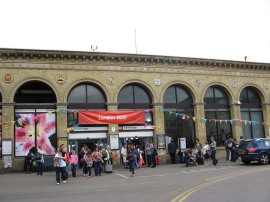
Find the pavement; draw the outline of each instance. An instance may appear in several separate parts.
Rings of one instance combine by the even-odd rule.
[[[0,174],[0,201],[5,202],[18,201],[23,202],[40,201],[66,201],[108,201],[112,202],[131,201],[170,201],[170,196],[175,196],[171,193],[177,194],[177,191],[193,186],[199,182],[202,183],[207,179],[211,179],[212,177],[227,174],[239,173],[239,170],[245,170],[256,169],[261,167],[257,164],[246,166],[240,162],[228,162],[224,159],[219,159],[218,166],[202,165],[185,167],[185,164],[165,164],[159,165],[155,168],[146,167],[135,170],[135,177],[132,177],[130,171],[119,167],[114,167],[113,173],[102,173],[102,176],[87,178],[82,175],[82,170],[78,169],[78,175],[74,178],[70,176],[69,180],[65,184],[61,182],[60,185],[56,185],[55,172],[44,172],[44,176],[40,177],[35,173],[30,174],[20,173],[8,173]]]

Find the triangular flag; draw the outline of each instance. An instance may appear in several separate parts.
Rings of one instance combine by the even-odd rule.
[[[187,120],[191,119],[189,118],[191,117],[187,116]]]
[[[221,123],[219,124],[222,124],[222,120],[218,121]]]
[[[175,118],[177,119],[179,115],[179,113],[175,113]]]
[[[214,121],[216,125],[217,121],[217,120],[215,119]]]
[[[30,121],[31,121],[29,117],[27,117],[27,122],[30,123]]]
[[[14,128],[15,122],[15,121],[12,121],[12,125]]]
[[[254,127],[256,124],[255,120],[253,123]]]
[[[204,119],[205,124],[207,120],[208,119]]]
[[[194,123],[196,119],[194,116],[193,119]]]
[[[64,116],[66,112],[66,110],[64,109],[62,109],[62,116]]]
[[[158,109],[160,110],[158,111],[163,112],[163,108],[162,107]]]
[[[50,116],[52,115],[52,111],[50,111],[48,112]]]
[[[230,120],[231,126],[233,124],[233,120]]]

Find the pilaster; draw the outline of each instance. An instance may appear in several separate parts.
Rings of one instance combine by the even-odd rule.
[[[267,124],[264,124],[264,133],[266,137],[270,137],[270,103],[265,103],[265,105],[264,103],[262,107],[263,111],[263,121]]]
[[[230,111],[232,121],[233,120],[241,120],[241,112],[240,105],[238,104],[231,104]],[[232,124],[232,136],[238,140],[241,138],[239,137],[243,135],[242,128],[242,124],[240,123],[236,124]]]
[[[56,113],[57,121],[57,137],[67,137],[67,131],[66,133],[67,125],[67,105],[69,104],[65,103],[57,103],[57,112],[59,113]],[[66,110],[64,114],[63,111],[63,110]]]
[[[206,128],[205,123],[201,118],[205,117],[204,108],[204,103],[195,103],[194,108],[194,116],[199,118],[197,121],[195,118],[195,126],[196,138],[198,138],[201,143],[204,143],[206,140]]]

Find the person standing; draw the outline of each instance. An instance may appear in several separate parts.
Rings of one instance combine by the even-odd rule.
[[[150,167],[155,168],[156,166],[156,158],[158,154],[157,155],[157,151],[153,144],[151,142],[150,146],[151,156],[152,166]]]
[[[72,150],[72,153],[70,157],[71,165],[72,176],[75,177],[76,177],[76,169],[78,161],[78,157],[75,151],[76,150]]]
[[[224,144],[226,153],[226,159],[227,163],[229,160],[230,150],[230,146],[231,148],[232,144],[230,140],[230,137],[229,137],[225,140]]]
[[[127,151],[126,144],[124,143],[122,144],[121,153],[123,161],[124,169],[128,168],[127,167]]]
[[[95,147],[93,154],[92,152],[94,166],[95,170],[95,176],[96,176],[100,175],[101,177],[102,165],[102,156],[101,152],[100,152],[98,147]]]
[[[213,166],[216,166],[218,162],[218,160],[216,158],[216,144],[215,139],[212,135],[211,140],[211,145],[210,143],[211,151],[211,157],[213,162]]]
[[[91,169],[92,171],[93,159],[93,158],[91,150],[89,150],[85,157],[85,161],[87,165],[88,177],[88,178],[93,176],[92,173]]]
[[[195,149],[197,150],[199,158],[200,156],[201,158],[201,154],[202,146],[199,140],[200,139],[196,139]]]
[[[209,143],[206,141],[205,140],[205,144],[202,149],[203,155],[206,162],[205,165],[210,165],[210,158],[212,153],[211,150]]]
[[[132,174],[132,176],[133,178],[135,173],[134,172],[135,164],[136,164],[135,160],[137,157],[136,153],[136,149],[135,149],[134,145],[131,145],[128,150],[127,154],[129,161],[129,169]]]
[[[170,142],[168,145],[168,149],[170,156],[171,160],[171,164],[176,164],[176,145],[173,141],[172,138]]]
[[[37,164],[37,174],[38,176],[42,176],[43,174],[43,167],[44,159],[43,155],[46,153],[43,151],[41,146],[38,146],[36,158]]]
[[[54,158],[55,169],[56,173],[56,181],[58,186],[60,183],[60,172],[63,180],[63,183],[66,183],[66,157],[64,157],[62,156],[62,152],[60,148],[58,148],[56,154]]]
[[[152,159],[150,147],[150,143],[151,142],[147,141],[145,151],[147,163],[147,167],[150,167],[152,163]]]

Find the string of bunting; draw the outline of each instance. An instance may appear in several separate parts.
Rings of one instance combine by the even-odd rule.
[[[246,126],[247,124],[255,126],[259,124],[266,125],[268,126],[270,124],[267,122],[262,122],[245,120],[237,119],[224,120],[214,119],[203,118],[199,117],[195,117],[184,114],[179,113],[170,111],[165,112],[169,112],[169,116],[174,115],[176,119],[180,119],[189,121],[190,120],[207,123],[207,122],[211,124],[218,124],[216,123],[223,124],[243,124],[243,122]],[[79,110],[59,109],[56,110],[45,112],[51,115],[56,112],[57,114],[61,114],[63,117],[67,112],[68,114],[76,116],[79,111]],[[8,124],[12,124],[13,127],[16,122],[20,125],[22,125],[23,121],[20,117],[17,121],[1,122],[0,124],[4,127]],[[79,128],[78,124],[68,128],[67,127],[66,132],[69,133],[74,130]],[[144,110],[146,113],[155,112],[155,109],[147,109],[149,110]],[[164,108],[159,108],[159,112],[164,112]],[[27,122],[31,123],[30,122],[30,118],[27,118]],[[147,122],[146,124],[145,122],[145,127],[148,126]],[[1,121],[2,117],[0,114],[0,119]],[[37,115],[35,119],[38,117]]]

